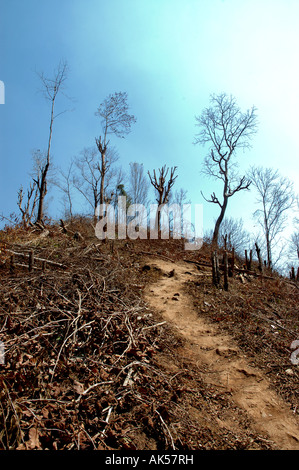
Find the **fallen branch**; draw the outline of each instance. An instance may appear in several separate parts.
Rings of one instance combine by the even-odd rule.
[[[144,330],[154,328],[158,326],[160,326],[168,322],[164,321],[153,325],[152,325],[145,327],[142,328],[142,330]]]
[[[170,438],[171,442],[172,449],[175,450],[176,450],[176,447],[175,447],[173,438],[168,427],[165,422],[160,413],[156,410],[156,412],[158,415],[160,419],[162,424],[166,429]]]
[[[105,385],[107,384],[111,384],[115,382],[111,380],[109,381],[105,381],[94,384],[89,387],[81,393],[80,392],[80,396],[76,399],[76,402],[79,402],[81,399],[81,397],[87,395],[88,392],[89,394],[89,391],[99,386]]]
[[[37,261],[43,262],[48,264],[66,269],[66,266],[60,263],[56,262],[46,259],[34,257],[34,260]],[[6,249],[5,251],[14,255],[28,258],[28,262],[29,261],[32,255],[30,253],[28,254],[15,252],[12,250]],[[33,268],[35,267],[33,266],[32,266]],[[16,262],[15,264],[17,264]],[[27,265],[26,267],[28,267]]]

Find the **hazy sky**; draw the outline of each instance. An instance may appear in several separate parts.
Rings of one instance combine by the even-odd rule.
[[[0,211],[5,215],[17,210],[16,202],[18,187],[28,185],[32,150],[37,149],[45,150],[47,146],[50,109],[39,90],[41,85],[35,71],[50,75],[61,59],[67,59],[70,70],[66,92],[74,101],[69,101],[61,95],[57,101],[57,111],[73,109],[57,118],[53,132],[52,151],[54,164],[63,167],[85,147],[93,146],[101,131],[99,118],[93,114],[107,95],[116,91],[127,91],[131,111],[138,119],[126,139],[112,139],[120,154],[120,163],[125,171],[132,160],[142,163],[147,171],[165,164],[178,166],[177,188],[186,188],[193,203],[204,203],[204,217],[205,229],[212,225],[219,208],[204,202],[200,192],[208,196],[218,186],[199,173],[207,149],[192,145],[196,131],[194,116],[200,114],[203,108],[209,105],[209,94],[225,92],[234,95],[243,111],[255,104],[258,110],[259,130],[253,141],[252,149],[239,155],[240,171],[245,171],[251,165],[271,166],[293,180],[297,192],[299,180],[298,160],[299,150],[298,130],[299,88],[298,52],[299,48],[299,0],[14,0],[0,0],[0,78],[5,84],[5,105],[0,105],[1,204]],[[227,216],[243,217],[250,228],[254,197],[254,191],[239,193],[230,200]],[[59,216],[62,205],[50,203],[51,215]]]

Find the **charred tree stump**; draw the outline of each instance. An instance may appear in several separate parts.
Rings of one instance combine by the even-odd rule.
[[[212,280],[213,284],[215,287],[219,287],[220,279],[219,263],[218,258],[217,251],[214,251],[212,254],[211,258],[212,264]]]
[[[60,220],[60,225],[62,229],[62,232],[66,234],[68,231],[63,220],[61,218]]]
[[[255,244],[256,250],[259,264],[258,267],[259,270],[262,274],[263,270],[263,265],[261,256],[260,249],[257,244],[256,242]]]
[[[252,261],[252,250],[250,250],[250,254],[248,258],[248,252],[249,251],[245,250],[245,254],[246,268],[247,270],[251,271]]]

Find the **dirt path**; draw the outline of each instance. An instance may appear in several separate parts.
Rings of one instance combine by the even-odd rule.
[[[192,298],[185,293],[184,284],[187,279],[200,275],[195,267],[183,262],[179,263],[173,263],[161,260],[149,260],[149,264],[160,268],[166,275],[148,288],[146,295],[146,299],[149,305],[161,313],[165,320],[169,321],[186,340],[183,355],[205,367],[206,371],[204,378],[206,382],[229,390],[236,405],[244,410],[253,421],[257,432],[263,432],[268,434],[269,438],[280,450],[299,450],[299,422],[279,396],[271,389],[268,379],[257,369],[250,366],[246,357],[238,348],[230,337],[219,333],[214,325],[207,323],[206,319],[200,318],[193,306]]]

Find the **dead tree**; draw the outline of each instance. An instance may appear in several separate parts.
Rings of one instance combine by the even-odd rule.
[[[144,168],[142,164],[135,162],[129,162],[130,169],[128,177],[128,193],[132,204],[142,204],[146,206],[148,202],[148,197],[149,183],[146,174],[144,174]]]
[[[234,158],[237,150],[242,149],[250,148],[250,140],[257,130],[257,120],[255,106],[243,113],[237,106],[235,99],[224,94],[211,96],[211,106],[203,111],[201,115],[196,117],[196,125],[200,128],[200,132],[196,136],[194,143],[203,145],[210,144],[209,152],[204,162],[203,172],[214,179],[221,181],[223,186],[221,199],[213,192],[210,199],[203,198],[208,202],[219,205],[220,209],[220,213],[216,221],[213,236],[213,245],[217,246],[220,226],[224,218],[226,211],[229,199],[238,192],[249,188],[251,182],[245,176],[241,177],[236,174]]]
[[[220,275],[219,264],[218,255],[216,250],[215,249],[212,253],[211,257],[212,265],[212,282],[215,287],[219,287],[220,281]]]
[[[158,238],[161,238],[161,211],[163,207],[169,202],[170,191],[174,184],[177,177],[175,174],[177,167],[171,167],[170,174],[168,181],[166,183],[166,178],[170,169],[165,167],[167,166],[165,165],[161,168],[159,168],[159,177],[157,177],[155,169],[153,172],[153,177],[148,170],[148,173],[151,184],[155,188],[157,192],[157,196],[156,200],[158,204],[157,216],[156,217],[156,222],[158,230]]]
[[[103,144],[102,139],[100,135],[99,139],[96,139],[96,144],[99,151],[101,155],[101,164],[97,166],[100,174],[100,184],[99,201],[100,205],[103,205],[105,196],[104,193],[104,186],[105,176],[107,171],[106,156],[107,148],[109,141],[104,143]]]
[[[101,103],[95,114],[101,118],[101,123],[103,135],[96,139],[96,144],[101,157],[101,161],[99,167],[101,177],[99,198],[100,208],[99,219],[103,218],[103,214],[102,212],[105,196],[104,191],[105,183],[105,179],[107,172],[106,156],[109,144],[107,138],[109,133],[123,139],[131,130],[131,125],[136,122],[136,116],[128,114],[129,107],[127,101],[128,97],[126,92],[116,92],[105,99],[103,103]]]
[[[248,252],[249,251],[245,250],[245,259],[246,269],[250,271],[251,271],[252,261],[252,250],[250,250],[249,258],[248,256]]]
[[[60,169],[61,179],[55,181],[56,186],[62,191],[65,209],[65,218],[72,220],[73,218],[73,210],[72,191],[74,175],[73,176],[74,164],[74,160],[71,160],[66,172]]]
[[[28,190],[27,191],[27,198],[24,202],[24,193],[22,185],[18,193],[18,198],[17,203],[21,213],[23,227],[28,228],[32,223],[32,219],[34,215],[36,207],[38,196],[37,186],[35,182],[31,182]]]
[[[295,202],[295,196],[292,182],[288,179],[280,176],[279,172],[272,169],[273,168],[252,167],[249,173],[249,177],[257,192],[257,201],[261,207],[255,211],[254,215],[261,226],[263,230],[266,244],[267,268],[272,269],[274,264],[272,257],[272,250],[274,243],[277,239],[278,235],[284,230],[287,225],[288,220],[287,215],[288,211],[292,208]]]
[[[259,271],[262,272],[263,272],[263,266],[261,254],[260,249],[257,243],[255,243],[256,250],[259,264],[258,267]]]
[[[75,158],[74,162],[76,171],[73,177],[72,182],[74,186],[80,193],[91,207],[93,213],[94,223],[96,224],[99,219],[99,204],[109,204],[107,196],[108,191],[117,179],[118,175],[118,170],[112,167],[118,159],[118,155],[113,147],[107,149],[107,154],[105,154],[105,167],[104,178],[101,166],[99,163],[96,149],[93,147],[91,148],[85,148],[81,153],[80,157]],[[106,185],[103,186],[104,180]],[[112,190],[110,192],[111,195]]]
[[[73,185],[81,194],[90,205],[92,209],[93,213],[94,220],[95,224],[97,220],[97,207],[100,202],[100,192],[99,188],[100,184],[101,176],[98,163],[96,149],[92,148],[85,148],[81,153],[81,155],[75,159],[75,165],[78,172],[74,175],[73,180]]]
[[[50,154],[54,120],[62,113],[55,115],[54,112],[56,99],[59,92],[62,88],[67,77],[67,63],[61,61],[55,73],[53,78],[46,78],[42,73],[39,76],[43,85],[43,92],[46,99],[50,101],[51,105],[50,120],[50,125],[46,161],[41,170],[40,178],[34,182],[37,184],[39,197],[38,198],[38,209],[36,222],[41,223],[43,222],[44,210],[44,200],[47,193],[47,178],[50,165]]]

